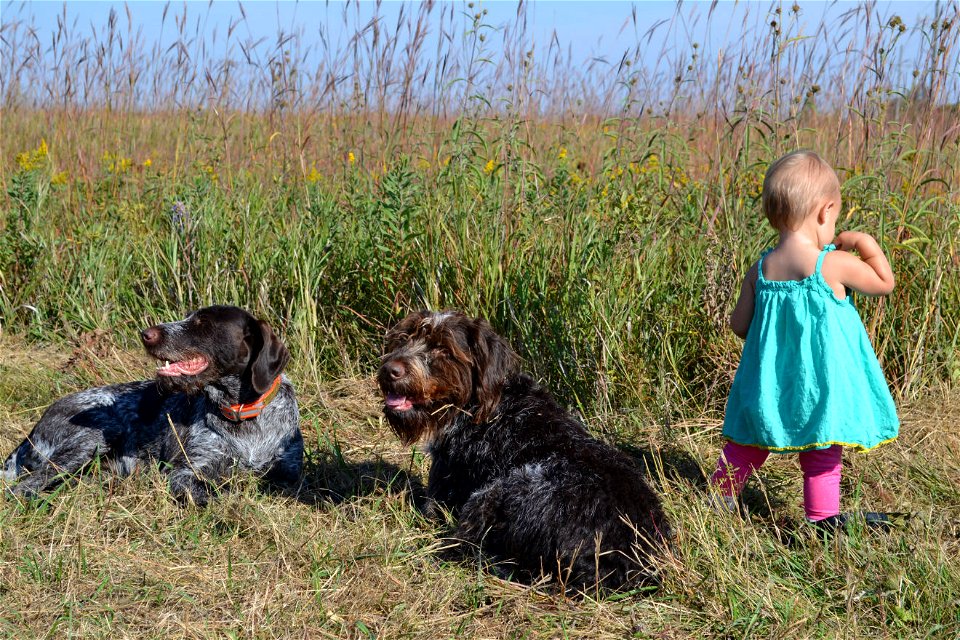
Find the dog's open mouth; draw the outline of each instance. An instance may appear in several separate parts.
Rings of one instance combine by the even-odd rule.
[[[160,376],[176,376],[197,375],[206,369],[209,365],[208,360],[202,356],[198,356],[184,360],[172,362],[166,361],[163,364],[159,365],[156,373]]]
[[[386,393],[384,398],[385,406],[391,410],[400,412],[412,409],[414,405],[412,399],[407,396],[391,393]]]

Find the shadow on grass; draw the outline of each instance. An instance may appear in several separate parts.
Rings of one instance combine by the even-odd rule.
[[[708,480],[714,469],[705,470],[691,453],[678,446],[663,446],[655,449],[650,447],[639,447],[627,444],[621,444],[617,447],[635,460],[655,488],[662,493],[665,489],[664,481],[688,483],[701,492],[706,501]],[[749,513],[763,520],[773,521],[779,517],[777,513],[796,497],[774,476],[764,475],[762,486],[755,478],[750,480],[741,493],[740,500]]]
[[[639,447],[627,444],[619,444],[618,448],[634,459],[655,487],[662,490],[663,479],[674,481],[686,481],[698,488],[705,489],[707,484],[707,475],[693,455],[679,447],[673,446],[666,446],[655,449],[648,447]]]
[[[304,461],[304,477],[297,491],[291,495],[302,503],[313,506],[328,504],[336,505],[356,498],[381,493],[395,495],[404,494],[411,505],[423,513],[427,503],[425,488],[419,478],[408,470],[380,459],[352,462],[330,453],[314,451],[307,454]]]

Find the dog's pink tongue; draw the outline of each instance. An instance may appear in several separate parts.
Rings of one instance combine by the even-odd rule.
[[[191,359],[169,363],[158,368],[157,374],[163,376],[195,375],[201,372],[207,368],[208,364],[207,360],[201,357],[197,357]]]
[[[385,402],[386,406],[394,410],[401,411],[405,411],[411,409],[413,405],[411,401],[406,396],[395,394],[391,394],[387,393],[385,397]]]

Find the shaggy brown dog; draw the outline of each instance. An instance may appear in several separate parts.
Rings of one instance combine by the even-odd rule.
[[[633,460],[616,449],[591,437],[584,426],[520,369],[517,355],[486,321],[454,312],[411,314],[386,334],[386,354],[378,374],[387,421],[404,443],[424,442],[432,458],[427,491],[432,501],[450,510],[458,520],[455,539],[474,545],[495,562],[511,564],[528,577],[550,572],[567,588],[588,588],[598,585],[615,589],[643,584],[654,578],[650,557],[662,543],[669,527],[657,496],[645,482]]]

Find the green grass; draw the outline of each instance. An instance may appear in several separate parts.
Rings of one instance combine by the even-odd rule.
[[[635,435],[618,443],[646,463],[677,531],[673,554],[662,561],[663,585],[654,594],[569,601],[546,588],[530,588],[496,578],[473,561],[453,563],[438,554],[442,527],[423,518],[416,507],[428,462],[400,446],[378,416],[377,400],[368,379],[299,385],[307,452],[307,481],[302,500],[264,494],[247,481],[207,509],[180,508],[169,498],[162,475],[151,469],[121,481],[93,473],[27,505],[9,499],[0,504],[0,632],[12,637],[391,637],[677,637],[954,637],[960,630],[960,462],[954,424],[960,416],[960,397],[940,394],[901,407],[904,424],[902,439],[871,454],[847,456],[843,486],[843,508],[909,511],[914,517],[889,535],[856,530],[824,543],[801,527],[800,476],[792,456],[774,459],[744,495],[752,514],[746,521],[707,508],[702,476],[717,456],[719,423],[706,417],[674,423],[669,439],[650,417],[621,416],[618,431]],[[93,383],[149,375],[147,359],[104,344],[76,356],[6,338],[0,342],[0,450],[11,449],[55,396]],[[796,543],[788,547],[780,532],[794,532]],[[292,372],[295,379],[309,365],[297,365]],[[599,416],[586,417],[597,428]]]
[[[239,303],[273,323],[318,379],[368,373],[377,362],[383,330],[412,308],[455,308],[486,317],[516,345],[527,367],[579,409],[691,412],[720,409],[740,347],[724,324],[742,272],[775,237],[757,215],[754,186],[734,186],[725,203],[733,213],[719,216],[710,232],[696,203],[710,198],[711,183],[682,176],[656,161],[612,166],[601,175],[575,179],[565,157],[544,177],[520,183],[505,201],[503,172],[447,168],[417,171],[403,158],[379,177],[351,167],[340,182],[265,184],[255,176],[239,177],[226,186],[201,174],[179,183],[162,173],[101,177],[88,195],[83,184],[52,185],[47,164],[12,176],[0,236],[0,321],[11,331],[52,342],[97,329],[113,330],[129,346],[146,322],[181,317],[185,310],[212,303]],[[892,386],[905,397],[960,376],[960,279],[956,278],[960,208],[951,193],[911,202],[884,188],[878,177],[864,176],[845,180],[846,228],[863,229],[877,236],[891,257],[899,284],[892,297],[858,302]]]

